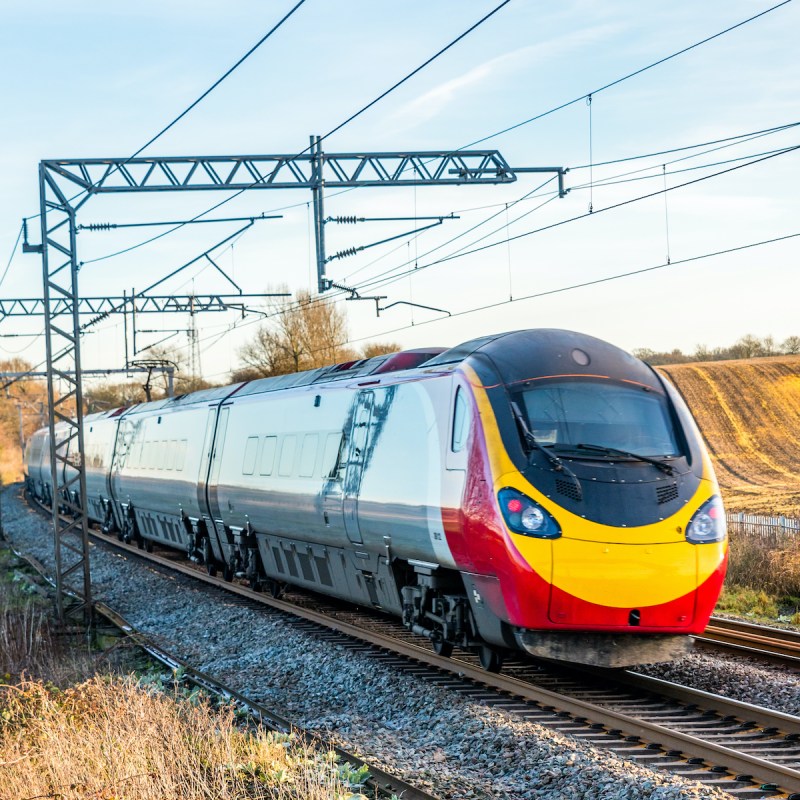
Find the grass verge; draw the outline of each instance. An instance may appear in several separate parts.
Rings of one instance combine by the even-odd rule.
[[[338,800],[362,796],[358,790],[367,774],[338,762],[335,753],[305,745],[299,738],[270,732],[239,718],[232,705],[218,706],[199,691],[174,688],[180,684],[169,680],[165,683],[155,674],[125,673],[130,663],[90,649],[84,639],[65,638],[53,622],[52,604],[20,568],[12,552],[0,549],[0,800],[161,800],[178,797],[193,800]]]

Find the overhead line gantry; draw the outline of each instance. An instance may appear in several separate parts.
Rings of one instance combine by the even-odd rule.
[[[294,155],[241,155],[62,159],[41,160],[39,167],[41,245],[24,244],[23,252],[41,253],[44,290],[43,298],[47,360],[51,472],[54,498],[62,497],[67,514],[61,516],[56,498],[52,514],[55,544],[59,618],[64,620],[67,613],[91,615],[91,586],[89,565],[84,458],[83,400],[80,338],[83,327],[79,321],[83,313],[121,313],[126,303],[115,306],[112,298],[80,298],[77,213],[94,195],[186,191],[225,191],[239,193],[252,190],[309,188],[313,193],[318,289],[323,293],[333,284],[326,276],[324,193],[325,188],[388,187],[408,185],[478,185],[512,183],[520,170],[557,173],[562,196],[564,169],[559,167],[512,169],[497,150],[323,153],[319,136],[312,136],[308,150]],[[63,480],[59,468],[66,460],[56,445],[55,426],[59,421],[66,426],[66,441],[77,440],[77,457],[70,461],[69,479]],[[68,592],[81,598],[77,605],[67,610],[63,601]],[[84,502],[79,505],[73,501],[75,489]],[[56,382],[68,389],[57,394]],[[93,301],[98,301],[98,308],[92,312]]]

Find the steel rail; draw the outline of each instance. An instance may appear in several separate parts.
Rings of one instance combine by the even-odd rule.
[[[688,704],[695,704],[703,708],[708,708],[722,715],[734,717],[744,722],[752,722],[764,728],[777,728],[785,735],[800,739],[800,717],[755,705],[661,679],[641,674],[631,670],[625,670],[622,678],[626,686],[631,686]]]
[[[618,731],[643,742],[658,743],[665,751],[680,751],[685,757],[700,758],[713,765],[724,766],[731,774],[749,776],[759,783],[773,785],[792,794],[800,794],[800,770],[771,762],[658,724],[637,719],[598,705],[532,685],[522,680],[501,674],[488,673],[481,668],[462,660],[440,656],[418,645],[360,627],[309,608],[303,608],[232,582],[225,582],[191,566],[153,554],[146,554],[135,547],[98,535],[98,539],[144,559],[290,615],[304,619],[352,638],[392,652],[434,668],[534,703],[546,709],[554,709],[580,719],[590,719],[607,729]]]
[[[766,654],[776,657],[782,663],[787,663],[800,667],[800,632],[772,627],[748,622],[717,617],[712,618],[704,633],[695,637],[695,641],[705,647],[720,647],[740,651],[755,651],[759,655]]]

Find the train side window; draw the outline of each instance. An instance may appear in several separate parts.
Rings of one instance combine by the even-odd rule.
[[[272,474],[274,465],[275,455],[277,444],[277,436],[267,436],[265,439],[262,452],[259,471],[261,476],[268,476]]]
[[[256,436],[252,436],[247,439],[243,458],[242,473],[245,475],[251,475],[254,473],[257,455],[258,445],[260,437]]]
[[[319,438],[318,434],[306,434],[303,439],[303,443],[301,453],[299,473],[300,477],[313,477],[317,458],[317,453],[319,442]]]
[[[175,465],[177,452],[177,440],[170,440],[168,445],[166,465],[166,469],[170,471],[175,469]]]
[[[451,442],[451,450],[454,452],[460,452],[463,448],[465,444],[469,427],[469,408],[463,390],[459,387],[456,393],[454,408],[452,433]]]
[[[281,447],[281,451],[279,461],[279,475],[288,477],[292,475],[297,438],[295,435],[289,435],[284,437]]]
[[[176,463],[175,467],[176,471],[183,471],[185,466],[186,456],[188,441],[188,439],[178,440],[176,456]]]

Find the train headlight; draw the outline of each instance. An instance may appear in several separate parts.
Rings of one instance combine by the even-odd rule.
[[[557,522],[546,510],[522,493],[512,488],[503,488],[498,494],[498,499],[503,517],[507,525],[513,532],[533,537],[554,539],[561,536],[561,530]]]
[[[688,542],[696,544],[718,542],[722,541],[726,538],[727,530],[725,515],[721,500],[718,496],[713,496],[695,512],[686,529],[686,538]]]

